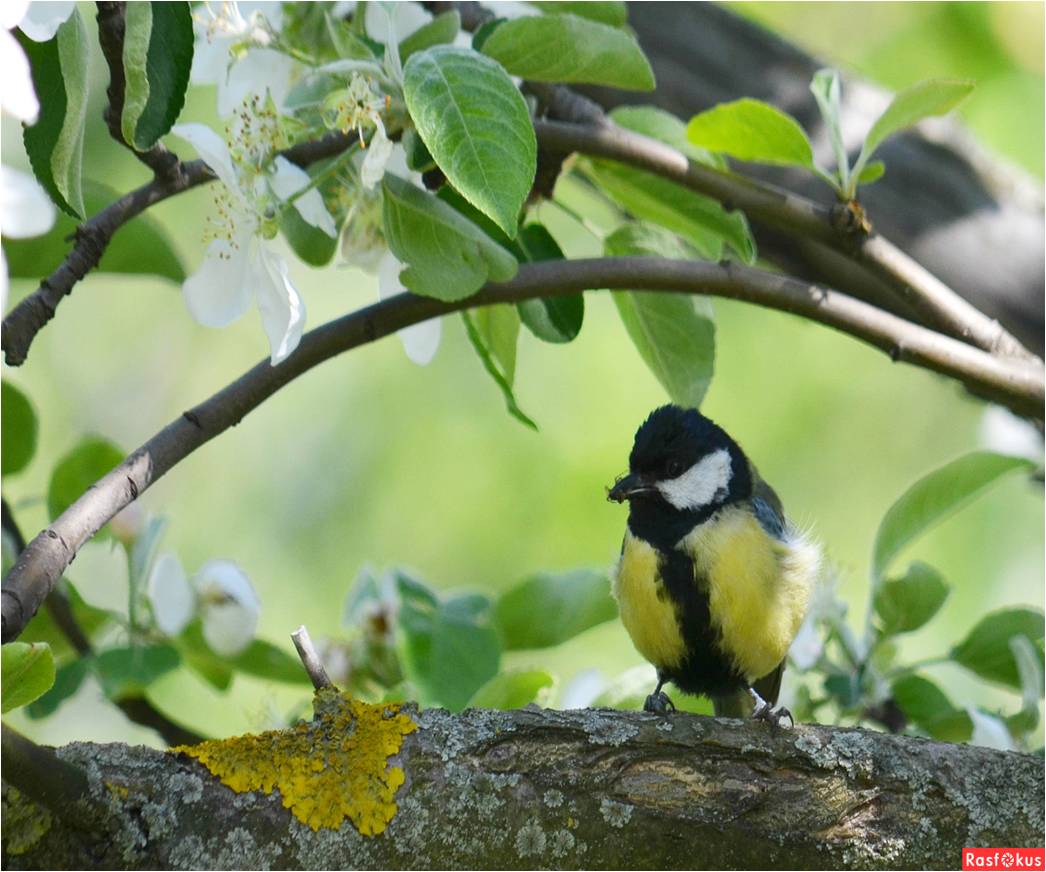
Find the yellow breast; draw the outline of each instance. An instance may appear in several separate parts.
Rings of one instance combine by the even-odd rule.
[[[694,560],[696,577],[706,579],[712,625],[720,635],[721,646],[743,676],[753,681],[771,672],[784,658],[804,618],[819,566],[819,549],[792,528],[782,541],[769,536],[750,512],[734,506],[723,511],[710,521],[695,528],[681,544]]]
[[[614,573],[612,590],[618,603],[622,621],[638,652],[657,668],[668,669],[679,665],[685,656],[685,645],[680,632],[676,609],[660,581],[657,552],[649,544],[626,531],[622,554]]]

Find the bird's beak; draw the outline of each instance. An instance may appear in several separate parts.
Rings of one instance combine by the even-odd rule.
[[[656,492],[656,486],[642,475],[632,473],[627,475],[615,483],[608,493],[608,500],[619,503],[637,496]]]

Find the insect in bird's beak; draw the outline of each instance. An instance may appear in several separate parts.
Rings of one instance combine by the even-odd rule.
[[[656,486],[642,475],[636,474],[628,474],[617,479],[613,486],[608,490],[607,499],[619,503],[637,496],[657,492]]]

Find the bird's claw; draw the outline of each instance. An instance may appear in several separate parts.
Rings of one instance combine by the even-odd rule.
[[[647,696],[642,709],[646,712],[661,715],[667,714],[676,710],[673,701],[662,691],[658,691]]]
[[[774,728],[783,727],[783,722],[787,717],[788,723],[788,729],[794,727],[794,719],[790,711],[785,707],[774,709],[771,704],[764,701],[755,708],[752,716],[753,719],[767,721]]]

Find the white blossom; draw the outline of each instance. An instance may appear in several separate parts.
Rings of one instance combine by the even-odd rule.
[[[219,655],[233,657],[243,652],[253,640],[260,613],[260,602],[248,577],[235,563],[227,560],[213,560],[206,563],[192,579],[198,599],[204,638],[210,648]]]
[[[177,636],[185,627],[193,617],[196,607],[196,595],[177,556],[167,551],[158,557],[151,570],[146,589],[146,595],[150,603],[156,627],[167,636],[172,637]]]
[[[309,175],[282,157],[267,160],[273,150],[256,131],[233,131],[235,157],[222,137],[203,124],[176,125],[172,132],[192,144],[206,164],[215,172],[221,186],[217,198],[218,218],[201,267],[183,283],[183,293],[191,315],[204,326],[223,327],[240,318],[254,298],[270,344],[272,365],[282,362],[297,346],[305,325],[305,303],[289,278],[286,261],[272,247],[278,209],[294,196],[294,207],[305,221],[334,237],[336,228],[317,189],[308,189]]]
[[[39,112],[39,102],[34,88],[28,58],[16,39],[9,31],[17,26],[33,41],[41,42],[53,38],[59,26],[70,17],[75,7],[74,2],[30,3],[26,0],[6,0],[0,6],[0,109],[30,126],[36,122]]]
[[[16,239],[37,236],[47,232],[53,226],[56,216],[54,205],[40,184],[32,176],[6,166],[0,166],[0,236]],[[9,283],[6,259],[0,249],[0,310],[6,310]]]

